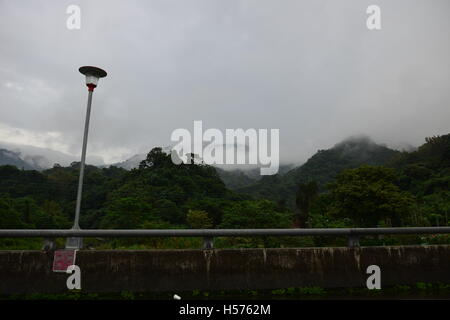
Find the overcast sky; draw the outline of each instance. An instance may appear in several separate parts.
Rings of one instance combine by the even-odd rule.
[[[108,77],[101,80],[94,95],[88,153],[102,158],[107,163],[123,160],[137,153],[147,152],[155,145],[169,146],[171,132],[179,127],[193,130],[193,120],[202,120],[204,128],[280,128],[281,162],[302,162],[319,149],[329,148],[347,136],[365,134],[377,141],[395,147],[407,144],[418,146],[426,136],[450,133],[450,0],[370,0],[252,0],[50,1],[22,1],[0,0],[0,142],[46,147],[75,155],[80,153],[87,96],[84,79],[77,69],[85,64],[98,66],[108,71]],[[381,6],[382,30],[370,32],[366,27],[366,9],[371,3]],[[66,9],[71,3],[81,7],[81,30],[68,30]]]

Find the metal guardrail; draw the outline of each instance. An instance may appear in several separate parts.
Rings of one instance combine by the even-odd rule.
[[[41,238],[51,239],[61,237],[68,238],[73,237],[90,238],[88,237],[110,238],[127,237],[131,238],[136,237],[200,237],[204,238],[204,248],[209,249],[213,248],[213,237],[226,237],[281,236],[347,236],[349,240],[348,245],[352,247],[359,245],[359,237],[368,235],[417,234],[450,234],[450,227],[409,227],[407,228],[321,228],[303,229],[299,228],[285,229],[155,229],[121,230],[90,229],[78,230],[73,229],[65,230],[5,229],[0,230],[0,238]]]

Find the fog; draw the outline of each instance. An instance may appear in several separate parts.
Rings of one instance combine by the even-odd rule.
[[[101,80],[94,94],[88,153],[98,163],[119,162],[157,146],[171,146],[170,133],[179,128],[193,129],[193,120],[202,120],[205,128],[280,129],[280,162],[301,163],[319,149],[329,148],[347,137],[362,134],[394,148],[423,143],[425,136],[450,133],[450,36],[449,1],[390,0],[386,1],[345,0],[339,1],[259,0],[63,1],[0,1],[0,142],[51,149],[75,157],[80,155],[87,95],[84,79],[77,69],[84,65],[94,65],[105,69],[109,75]],[[366,9],[372,3],[381,7],[382,30],[368,30]],[[81,8],[81,29],[69,30],[65,24],[69,16],[65,11],[70,4]]]

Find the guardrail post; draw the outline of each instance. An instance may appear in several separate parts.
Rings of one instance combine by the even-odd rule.
[[[52,251],[56,250],[56,246],[55,239],[51,238],[45,238],[44,241],[42,248],[42,250],[47,251]]]
[[[359,240],[359,236],[355,235],[350,235],[348,238],[348,247],[359,247],[360,245]]]
[[[213,237],[204,237],[203,240],[203,249],[206,250],[213,249],[214,245],[214,241]]]

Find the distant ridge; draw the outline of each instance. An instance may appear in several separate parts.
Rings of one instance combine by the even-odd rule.
[[[31,165],[22,159],[21,160],[20,153],[15,152],[4,149],[0,149],[0,165],[10,165],[15,166],[20,169],[31,170],[37,170],[37,168]]]
[[[370,165],[384,165],[400,152],[393,150],[385,146],[377,144],[368,137],[362,136],[360,137],[352,137],[345,140],[326,150],[319,150],[304,164],[291,170],[283,175],[265,176],[257,182],[251,185],[237,189],[236,191],[257,197],[266,198],[277,201],[285,201],[292,207],[294,204],[294,197],[296,188],[299,183],[304,183],[310,181],[315,181],[318,183],[320,190],[324,190],[326,184],[334,179],[337,174],[343,170],[351,168],[355,168],[365,164]]]

